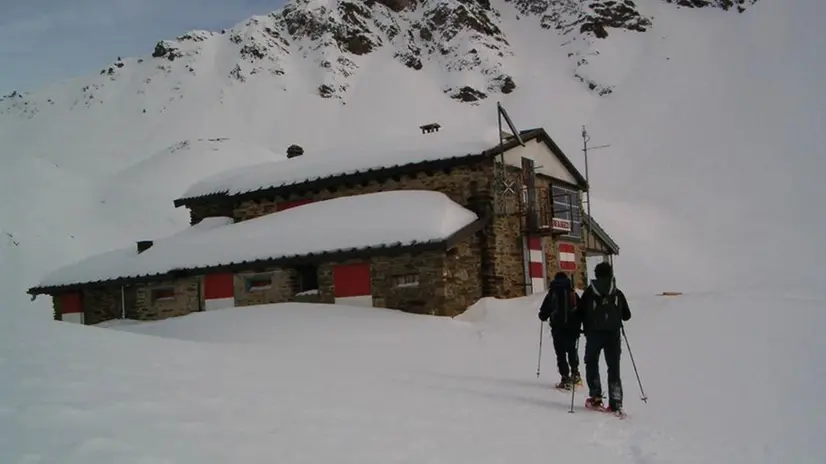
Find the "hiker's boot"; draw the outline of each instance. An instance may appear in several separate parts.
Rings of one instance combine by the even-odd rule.
[[[562,377],[560,381],[555,386],[555,388],[565,390],[569,390],[571,387],[571,382],[572,382],[570,377]]]
[[[581,376],[579,372],[577,372],[579,371],[575,372],[572,378],[573,378],[573,383],[578,387],[582,387],[583,385],[583,381]]]
[[[598,396],[593,397],[588,397],[585,402],[586,408],[593,409],[604,409],[602,397]]]

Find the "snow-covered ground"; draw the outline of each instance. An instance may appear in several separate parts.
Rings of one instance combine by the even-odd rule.
[[[580,125],[587,124],[594,145],[611,144],[590,154],[594,216],[622,247],[616,263],[620,285],[631,293],[634,316],[627,330],[649,401],[641,404],[627,351],[622,362],[628,421],[581,411],[583,392],[578,393],[576,414],[567,414],[569,397],[548,388],[555,378],[549,338],[545,338],[542,378],[535,379],[538,327],[535,297],[509,302],[484,301],[457,321],[373,309],[303,305],[238,308],[160,322],[100,328],[53,322],[48,298],[29,303],[24,291],[53,269],[85,257],[184,230],[190,218],[171,203],[197,181],[227,169],[279,160],[290,144],[302,145],[308,158],[347,145],[418,135],[419,124],[484,128],[495,123],[494,97],[473,108],[446,98],[441,89],[454,78],[431,66],[417,74],[392,59],[392,50],[381,49],[361,60],[345,105],[304,92],[302,67],[319,77],[312,62],[285,61],[290,78],[283,82],[265,73],[242,84],[227,75],[239,52],[224,39],[206,42],[199,55],[160,69],[158,61],[129,59],[114,79],[97,73],[36,92],[0,117],[0,463],[169,464],[244,462],[437,462],[822,463],[826,460],[824,311],[826,292],[823,277],[826,182],[823,77],[825,73],[820,24],[826,1],[802,0],[790,4],[762,0],[742,15],[675,7],[658,0],[639,0],[640,10],[656,19],[647,34],[614,33],[589,60],[593,74],[618,84],[613,95],[597,99],[572,78],[560,38],[502,4],[501,26],[514,52],[504,63],[519,89],[501,99],[519,128],[543,126],[581,169]],[[675,299],[647,296],[662,291],[688,292]]]
[[[549,336],[544,336],[541,378],[536,377],[539,329],[536,308],[541,295],[508,301],[484,300],[458,319],[414,315],[380,309],[302,304],[288,304],[228,309],[151,323],[111,323],[107,329],[23,318],[0,329],[6,347],[0,357],[0,463],[120,464],[261,463],[444,463],[567,462],[590,463],[822,463],[826,457],[826,413],[821,397],[826,385],[825,340],[817,334],[826,322],[823,299],[798,299],[760,294],[700,294],[671,298],[631,299],[633,317],[626,330],[649,402],[642,403],[628,351],[624,349],[622,371],[628,417],[625,421],[583,409],[584,389],[576,392],[575,414],[569,414],[570,395],[550,388],[558,378]]]

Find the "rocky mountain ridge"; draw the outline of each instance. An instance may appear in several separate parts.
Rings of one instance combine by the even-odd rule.
[[[318,78],[314,90],[321,97],[346,103],[351,76],[359,72],[361,62],[379,49],[390,48],[395,59],[414,72],[437,67],[455,77],[444,83],[443,92],[451,98],[471,104],[495,94],[508,94],[518,89],[519,84],[508,72],[506,59],[515,53],[500,25],[503,11],[514,8],[517,16],[538,18],[540,27],[562,36],[573,76],[599,96],[614,92],[614,83],[601,81],[589,74],[589,60],[598,53],[597,44],[610,36],[613,29],[644,33],[652,27],[653,20],[632,0],[502,0],[494,5],[488,0],[295,0],[268,15],[255,16],[231,28],[217,32],[198,30],[188,32],[174,39],[157,42],[150,57],[117,61],[99,72],[113,81],[130,60],[153,66],[162,74],[181,68],[197,76],[197,57],[216,42],[229,41],[237,54],[225,69],[216,69],[238,84],[267,74],[279,78],[293,71],[287,63],[297,60],[317,72]],[[742,12],[758,0],[656,0],[682,7],[696,8],[709,7]],[[0,112],[18,111],[30,118],[38,111],[23,93],[13,92],[0,100]],[[73,103],[90,105],[95,99],[93,92],[105,84],[105,80],[83,86],[84,96]],[[182,84],[176,83],[172,90],[178,90]],[[144,83],[148,85],[153,77],[147,77]],[[49,98],[44,104],[55,104]]]

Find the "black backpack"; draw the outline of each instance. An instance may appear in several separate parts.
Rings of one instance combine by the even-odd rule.
[[[573,285],[569,288],[551,288],[551,305],[553,317],[552,324],[557,325],[566,325],[572,320],[574,307],[574,302]]]
[[[591,284],[592,300],[591,307],[588,315],[589,325],[592,330],[608,330],[619,329],[622,324],[622,314],[619,293],[614,286],[608,295],[601,295]]]

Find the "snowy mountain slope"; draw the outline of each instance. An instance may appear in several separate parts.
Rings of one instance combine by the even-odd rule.
[[[98,463],[289,462],[500,462],[727,463],[823,462],[826,452],[821,436],[825,426],[821,391],[826,387],[826,374],[820,361],[826,347],[814,330],[824,324],[823,299],[807,301],[761,295],[713,294],[667,298],[630,299],[634,314],[626,330],[649,403],[642,403],[628,351],[624,348],[622,370],[628,418],[624,421],[583,410],[584,390],[576,392],[575,413],[570,415],[570,395],[550,388],[557,378],[550,340],[545,332],[540,379],[536,378],[538,347],[537,296],[503,302],[484,300],[458,319],[436,318],[379,309],[298,304],[237,308],[148,323],[109,323],[109,329],[54,323],[21,316],[15,325],[0,326],[5,348],[0,353],[0,454],[1,462]],[[776,319],[777,306],[790,309],[794,320]]]
[[[374,4],[364,26],[385,45],[361,55],[343,51],[336,38],[341,29],[324,23],[312,31],[321,16],[306,16],[324,7],[327,15],[344,19],[349,7],[321,2],[305,3],[242,23],[225,33],[193,32],[175,44],[181,56],[124,58],[109,71],[56,84],[34,94],[10,97],[0,103],[0,144],[3,148],[0,205],[2,295],[16,307],[27,307],[24,291],[52,269],[87,255],[180,230],[187,225],[186,211],[173,209],[171,200],[199,177],[266,158],[269,152],[249,152],[237,157],[172,157],[173,163],[140,163],[184,140],[224,138],[281,154],[293,142],[305,146],[306,156],[339,146],[364,143],[374,136],[414,135],[420,124],[437,121],[446,127],[495,125],[495,99],[502,101],[519,127],[544,126],[582,169],[580,126],[587,123],[594,143],[612,145],[591,155],[594,214],[623,248],[617,265],[624,284],[635,293],[712,289],[728,283],[742,287],[796,285],[822,294],[817,270],[825,252],[818,238],[826,233],[824,218],[814,214],[826,192],[817,177],[824,168],[821,156],[824,97],[817,77],[825,74],[812,22],[825,6],[811,0],[783,10],[771,3],[757,3],[741,14],[706,8],[680,8],[658,0],[636,2],[640,17],[653,18],[645,32],[609,26],[607,39],[590,38],[585,49],[589,77],[604,76],[615,90],[600,97],[573,76],[571,36],[584,37],[575,26],[568,34],[541,27],[548,10],[525,15],[518,4],[495,2],[490,5],[424,2],[420,8],[397,13]],[[446,55],[421,51],[422,69],[407,67],[398,47],[377,24],[395,20],[401,33],[443,6],[454,5],[453,20],[484,17],[501,32],[487,36],[470,27],[438,29],[449,46],[475,47],[482,60],[469,71],[445,70],[459,62],[460,47]],[[491,85],[500,68],[518,85],[510,94],[495,93],[477,102],[459,102],[445,95],[446,88],[472,83]],[[338,77],[339,55],[356,63],[340,98],[320,98],[316,87]],[[503,56],[494,61],[484,43],[499,46]],[[263,59],[248,48],[254,45],[268,48]],[[245,82],[229,74],[239,65]],[[317,66],[321,57],[329,61],[332,71]],[[281,40],[266,32],[279,26]],[[35,303],[49,315],[47,300]],[[306,19],[284,20],[289,14]]]

